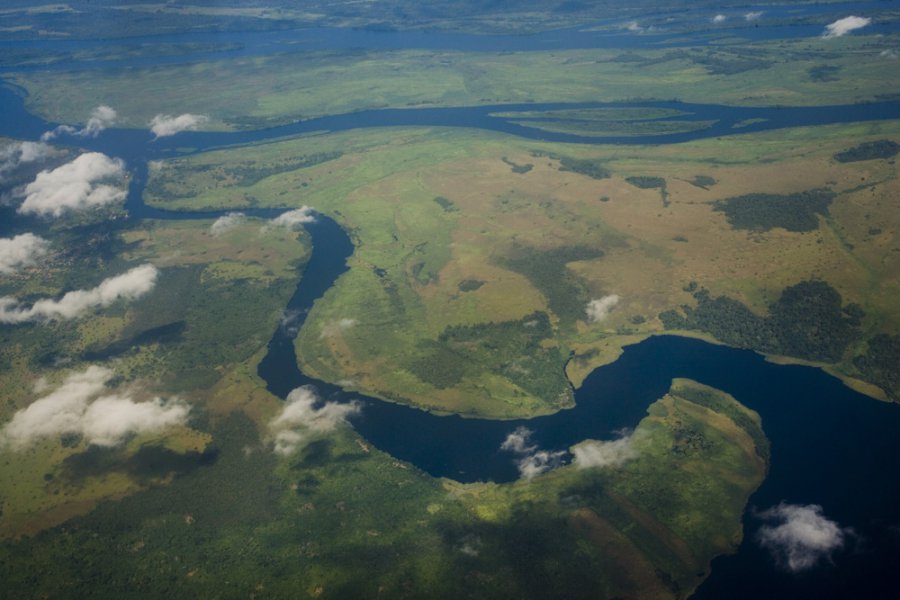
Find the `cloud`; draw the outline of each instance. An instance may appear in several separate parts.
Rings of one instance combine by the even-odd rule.
[[[606,319],[611,311],[618,303],[621,298],[617,295],[613,294],[604,296],[599,299],[592,299],[586,306],[586,311],[588,322],[600,322]]]
[[[717,24],[726,21],[727,17],[723,14],[718,14],[711,18],[711,22]]]
[[[561,466],[566,452],[562,451],[551,451],[539,450],[537,445],[529,443],[533,431],[525,427],[519,427],[508,435],[500,447],[501,450],[521,455],[515,462],[521,477],[529,481],[538,475]]]
[[[562,465],[565,451],[549,452],[551,451],[539,451],[518,461],[517,466],[521,477],[529,481],[538,475],[556,468]]]
[[[744,19],[749,22],[757,20],[763,16],[764,11],[753,11],[744,14]]]
[[[305,312],[296,310],[285,310],[279,322],[279,326],[291,336],[295,336],[299,331],[299,326],[301,321],[301,317],[304,316]]]
[[[196,130],[199,126],[209,121],[208,116],[185,113],[176,117],[170,115],[158,114],[150,121],[150,130],[157,138],[171,136],[184,131],[189,131]]]
[[[620,438],[610,441],[600,441],[588,440],[573,447],[571,451],[574,456],[573,462],[578,469],[583,469],[595,467],[608,467],[619,466],[638,457],[639,453],[634,444],[634,435],[624,434]]]
[[[357,402],[344,403],[328,402],[321,402],[312,386],[305,386],[293,389],[288,395],[281,413],[269,422],[269,428],[274,437],[274,449],[277,454],[290,455],[304,445],[310,434],[329,432],[335,429],[339,424],[346,423],[347,417],[360,413],[361,405]]]
[[[852,31],[865,27],[871,23],[871,19],[866,17],[848,16],[827,25],[821,37],[828,39],[843,36]]]
[[[533,433],[533,431],[523,426],[520,426],[506,437],[500,448],[501,450],[524,454],[530,453],[538,449],[536,445],[528,445],[530,437]]]
[[[26,198],[17,211],[22,214],[50,215],[58,217],[68,210],[79,210],[96,207],[123,200],[126,196],[126,192],[119,188],[102,182],[112,180],[121,180],[125,175],[124,163],[118,159],[113,159],[101,153],[91,152],[80,155],[72,161],[52,170],[46,170],[39,173],[34,181],[26,186],[21,194]]]
[[[246,219],[244,213],[238,212],[231,212],[218,218],[210,227],[210,234],[216,237],[224,234],[238,226]]]
[[[47,144],[35,142],[26,141],[24,142],[14,142],[6,145],[0,148],[0,176],[18,167],[19,165],[39,161],[55,153],[54,149]]]
[[[151,291],[155,285],[159,271],[152,265],[146,264],[134,268],[120,275],[103,280],[97,287],[86,290],[77,290],[66,293],[60,300],[46,299],[38,300],[29,308],[23,307],[16,299],[9,297],[0,297],[0,323],[21,323],[33,321],[62,320],[75,318],[92,309],[109,306],[120,299],[134,300]]]
[[[319,338],[322,339],[336,335],[347,329],[351,328],[357,324],[357,320],[350,318],[342,318],[328,323],[323,326]]]
[[[644,28],[640,26],[637,21],[631,21],[625,25],[625,29],[632,32],[640,32],[644,30]]]
[[[852,529],[842,527],[824,516],[822,507],[818,505],[795,505],[782,503],[756,515],[760,518],[773,524],[761,525],[756,536],[758,543],[770,552],[776,562],[782,569],[793,572],[797,572],[811,568],[824,559],[828,560],[833,553],[843,547],[848,536],[852,534]]]
[[[269,222],[269,226],[278,227],[295,228],[299,225],[307,223],[315,222],[315,217],[313,213],[313,209],[305,205],[300,208],[288,211],[283,213]]]
[[[115,123],[117,116],[116,111],[110,107],[105,105],[100,105],[93,110],[90,117],[84,127],[79,129],[69,125],[61,125],[51,131],[45,132],[41,137],[41,141],[49,141],[63,134],[81,137],[86,137],[95,138],[104,130]]]
[[[47,253],[49,245],[49,241],[30,233],[24,233],[8,239],[0,239],[0,274],[11,274],[22,268],[34,265],[36,261]]]
[[[183,401],[176,399],[166,401],[159,398],[138,403],[129,392],[110,392],[105,383],[113,374],[110,369],[91,365],[85,371],[69,375],[58,388],[14,414],[13,419],[0,430],[0,441],[14,450],[22,450],[45,438],[66,434],[79,434],[90,444],[101,446],[120,445],[129,435],[155,431],[186,422],[190,409]]]

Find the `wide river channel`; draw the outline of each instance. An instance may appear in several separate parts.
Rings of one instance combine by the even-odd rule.
[[[546,450],[562,450],[585,439],[610,439],[619,428],[636,426],[651,403],[666,393],[673,378],[687,377],[723,390],[762,415],[764,431],[771,442],[770,474],[752,498],[744,518],[745,538],[737,554],[715,559],[711,574],[693,598],[885,598],[900,585],[900,406],[879,402],[853,391],[820,369],[772,364],[756,353],[674,336],[657,336],[628,348],[615,363],[596,369],[576,393],[576,408],[525,421],[497,421],[436,415],[401,405],[346,393],[338,387],[306,377],[297,367],[292,340],[307,311],[346,269],[346,260],[355,248],[338,224],[323,215],[306,227],[313,240],[313,253],[287,309],[302,315],[293,328],[279,328],[258,371],[271,391],[282,397],[298,385],[313,385],[330,401],[361,400],[365,408],[352,426],[376,446],[430,474],[465,481],[510,481],[518,475],[511,456],[498,450],[506,435],[522,424],[534,431],[534,441]],[[335,131],[365,127],[422,126],[468,127],[541,140],[587,143],[671,143],[735,133],[734,124],[753,119],[740,133],[795,126],[900,118],[900,102],[811,108],[750,108],[672,103],[545,105],[376,110],[304,121],[265,130],[217,133],[187,133],[154,142],[146,130],[109,129],[96,138],[60,138],[59,142],[124,158],[133,176],[126,205],[132,219],[213,219],[222,212],[170,212],[146,206],[142,197],[149,160],[275,139],[316,131]],[[828,562],[798,576],[780,572],[754,539],[760,523],[753,511],[782,503],[822,505],[825,516],[854,531],[846,548]],[[664,107],[685,111],[687,120],[714,120],[714,126],[685,134],[632,138],[587,138],[532,129],[494,115],[498,112],[608,106]],[[27,112],[20,91],[5,85],[0,90],[0,135],[33,141],[55,125]],[[277,209],[243,211],[265,219],[281,212]],[[0,224],[3,234],[27,225],[21,222]]]

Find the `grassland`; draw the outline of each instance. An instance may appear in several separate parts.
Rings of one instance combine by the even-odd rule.
[[[24,71],[11,76],[29,91],[28,109],[58,122],[82,122],[95,106],[105,104],[116,109],[124,126],[143,127],[155,114],[188,112],[209,115],[209,128],[254,128],[308,117],[382,107],[439,106],[539,102],[618,101],[653,99],[744,105],[823,105],[873,101],[898,84],[891,57],[881,55],[895,46],[892,37],[851,36],[827,40],[818,38],[672,49],[592,49],[545,52],[479,52],[408,50],[386,51],[314,51],[185,64],[54,73],[53,78]],[[839,70],[827,80],[797,75],[826,62]],[[762,59],[754,67],[734,70],[720,67],[743,59],[747,52]]]
[[[41,377],[52,383],[95,363],[112,368],[117,387],[165,397],[179,396],[192,406],[189,425],[132,438],[125,445],[108,449],[51,436],[20,452],[4,446],[0,453],[0,537],[31,534],[93,509],[101,499],[114,499],[171,481],[173,474],[188,472],[215,455],[215,444],[207,423],[226,407],[237,408],[259,392],[247,391],[244,396],[217,395],[218,387],[241,377],[241,367],[253,359],[265,347],[298,280],[298,268],[308,255],[308,245],[294,233],[279,228],[260,235],[260,223],[249,220],[219,236],[210,235],[209,222],[179,223],[146,222],[136,228],[110,228],[108,224],[54,233],[51,257],[24,277],[4,279],[3,294],[56,296],[63,290],[95,286],[103,274],[150,262],[160,270],[158,285],[150,294],[130,304],[122,302],[72,321],[2,326],[0,330],[0,421],[7,423],[15,412],[41,396],[34,387]]]
[[[314,438],[294,455],[278,459],[264,443],[248,414],[271,415],[272,397],[252,399],[243,412],[215,420],[210,429],[219,452],[216,460],[174,480],[100,507],[56,530],[0,545],[0,565],[6,593],[23,598],[69,594],[111,598],[133,593],[178,598],[264,595],[271,598],[415,597],[454,598],[563,597],[569,598],[628,597],[685,598],[704,577],[712,556],[734,550],[741,537],[740,517],[748,497],[765,476],[767,444],[756,415],[725,394],[687,381],[677,381],[668,395],[653,404],[633,434],[635,458],[619,466],[584,468],[567,466],[531,479],[507,484],[464,484],[432,478],[370,446],[348,428]],[[227,395],[260,388],[252,376],[232,385]]]
[[[549,315],[552,333],[541,342],[541,352],[555,348],[561,364],[571,352],[567,375],[576,386],[591,369],[614,359],[623,345],[664,330],[659,313],[696,302],[691,284],[744,304],[752,314],[764,316],[785,289],[805,280],[824,280],[840,294],[842,305],[857,304],[864,310],[857,339],[829,367],[847,377],[861,377],[853,358],[866,353],[866,340],[877,333],[896,334],[900,324],[894,295],[898,292],[897,223],[890,199],[897,193],[896,167],[889,158],[839,164],[832,156],[852,143],[897,137],[900,125],[887,123],[795,129],[706,140],[672,146],[626,147],[546,144],[485,133],[438,129],[349,132],[211,153],[158,165],[174,193],[155,202],[168,208],[241,207],[252,197],[254,205],[308,204],[339,220],[358,246],[347,271],[315,306],[297,340],[298,357],[305,372],[352,389],[437,410],[487,416],[530,415],[558,409],[560,395],[523,390],[509,370],[525,353],[514,351],[492,368],[463,345],[448,349],[442,341],[454,327],[490,327],[513,323],[539,312]],[[813,230],[789,231],[786,224],[761,231],[736,228],[718,208],[724,200],[751,194],[799,194],[823,188],[834,194],[826,214],[812,213]],[[205,174],[251,158],[262,163],[291,155],[332,152],[341,148],[341,158],[291,172],[276,173],[247,186],[220,184],[211,192]],[[588,300],[614,294],[621,300],[603,321],[589,322],[585,309]],[[452,362],[452,384],[429,382],[423,368],[425,355],[435,367]],[[665,203],[660,201],[660,187],[639,187],[632,182],[665,182]],[[593,165],[588,175],[570,169],[577,164]],[[354,323],[346,328],[328,326],[342,321]]]

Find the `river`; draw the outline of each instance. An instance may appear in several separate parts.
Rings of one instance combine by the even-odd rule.
[[[657,336],[628,348],[616,362],[593,371],[576,394],[576,408],[526,421],[492,421],[439,415],[363,396],[363,413],[353,421],[355,429],[378,447],[428,473],[464,481],[514,479],[518,474],[509,456],[498,451],[506,435],[523,423],[535,432],[533,440],[546,450],[564,449],[586,438],[609,439],[618,428],[636,426],[651,403],[664,394],[674,377],[686,377],[725,390],[762,415],[764,429],[772,444],[772,461],[769,476],[750,500],[750,506],[765,509],[781,502],[821,505],[826,516],[855,531],[849,549],[836,554],[833,565],[822,565],[799,577],[780,573],[753,539],[760,524],[751,509],[744,515],[745,539],[736,555],[716,559],[711,575],[696,593],[695,598],[881,598],[895,579],[896,564],[900,564],[900,434],[900,407],[870,400],[819,369],[771,364],[755,353],[673,336]],[[733,124],[748,119],[766,119],[740,130],[745,132],[793,126],[899,118],[900,102],[809,109],[750,108],[672,103],[537,105],[380,110],[325,117],[264,130],[244,132],[187,133],[154,142],[145,130],[110,129],[94,139],[62,138],[61,142],[124,158],[133,176],[126,206],[133,219],[212,219],[223,212],[169,212],[144,205],[143,190],[149,160],[301,134],[310,131],[399,126],[446,126],[489,130],[532,139],[586,143],[671,143],[733,133]],[[686,110],[689,119],[717,121],[713,127],[690,133],[636,138],[591,138],[546,132],[518,125],[493,114],[502,111],[604,107],[640,106]],[[354,250],[348,237],[335,222],[323,216],[307,228],[313,240],[313,254],[287,310],[299,312],[300,319],[346,268],[346,259]],[[329,400],[347,401],[361,397],[304,376],[297,367],[293,346],[294,328],[279,328],[258,371],[272,391],[282,397],[298,385],[312,384]],[[55,125],[28,113],[14,88],[0,89],[1,135],[33,140]],[[245,212],[264,218],[278,214],[278,208]]]

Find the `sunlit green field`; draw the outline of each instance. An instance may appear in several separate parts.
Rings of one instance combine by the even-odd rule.
[[[98,103],[115,107],[126,126],[142,127],[159,112],[207,114],[213,128],[253,128],[310,117],[380,107],[453,106],[508,103],[660,100],[741,105],[825,105],[872,101],[897,84],[893,60],[881,53],[893,47],[889,38],[851,37],[827,40],[815,38],[744,45],[719,45],[693,48],[620,50],[616,49],[561,50],[552,52],[366,51],[310,52],[123,70],[58,72],[52,78],[25,72],[12,75],[15,81],[29,90],[28,107],[33,111],[57,122],[81,122]],[[832,76],[815,78],[816,67],[834,67]]]
[[[337,219],[357,244],[350,269],[314,307],[296,345],[303,370],[344,387],[441,411],[497,416],[528,415],[556,410],[568,403],[564,383],[551,383],[572,350],[567,373],[576,386],[591,369],[614,359],[622,345],[664,330],[659,314],[695,302],[693,294],[699,287],[740,302],[756,315],[765,315],[784,289],[806,280],[824,280],[840,294],[843,304],[857,303],[865,312],[856,341],[829,367],[844,376],[868,379],[853,363],[872,334],[897,332],[900,322],[895,301],[898,263],[891,244],[897,232],[891,199],[898,186],[894,161],[882,159],[839,163],[832,156],[847,148],[847,138],[862,141],[895,137],[897,123],[800,128],[653,147],[585,146],[541,143],[495,134],[444,129],[347,132],[217,152],[155,165],[150,188],[164,187],[166,195],[149,197],[158,206],[180,208],[309,205]],[[752,193],[796,193],[826,188],[835,194],[825,215],[812,214],[810,231],[790,231],[777,226],[761,232],[735,227],[720,208],[722,200]],[[455,327],[486,327],[479,343],[497,346],[488,338],[537,314],[548,314],[550,328],[539,337],[527,336],[508,345],[509,356],[486,362]],[[340,148],[341,156],[295,171],[271,174],[244,184],[216,175],[245,164],[277,164],[286,157],[331,156]],[[602,321],[591,321],[585,309],[589,300],[617,294],[619,301]],[[760,351],[816,361],[814,356],[760,346]],[[523,387],[518,368],[535,373],[542,384]],[[531,356],[535,364],[514,366],[520,356]],[[539,345],[525,352],[529,339]],[[422,374],[439,371],[438,380]]]

